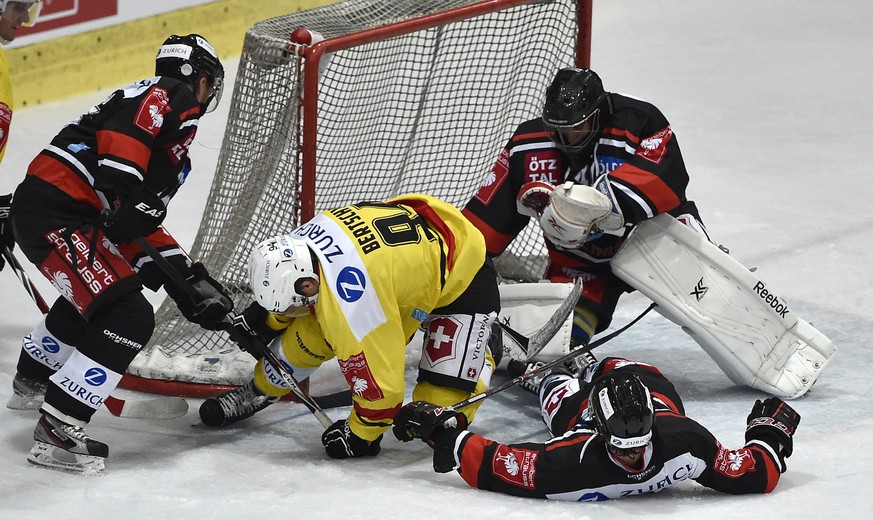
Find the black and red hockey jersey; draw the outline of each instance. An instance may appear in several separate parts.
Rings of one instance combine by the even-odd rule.
[[[677,140],[668,121],[658,109],[648,102],[611,92],[609,96],[609,112],[598,135],[588,152],[570,157],[554,144],[539,117],[521,124],[507,143],[479,190],[467,204],[462,212],[485,234],[489,255],[499,255],[528,223],[530,218],[517,212],[516,199],[520,188],[528,182],[539,181],[557,185],[567,181],[590,186],[600,175],[607,174],[627,224],[637,223],[665,212],[678,216],[687,212],[699,219],[695,204],[686,199],[685,192],[689,179]],[[603,234],[586,242],[583,247],[570,251],[557,248],[546,239],[546,243],[552,264],[574,268],[582,268],[606,263],[613,257],[621,243],[621,237],[610,234]]]
[[[689,479],[715,490],[733,494],[769,492],[774,489],[785,467],[770,445],[762,441],[751,441],[738,451],[726,448],[703,426],[684,415],[681,400],[673,385],[653,366],[617,358],[605,358],[589,375],[587,382],[611,370],[630,371],[638,375],[651,392],[656,411],[652,440],[642,451],[644,464],[639,470],[627,467],[607,449],[604,438],[588,424],[587,405],[589,385],[583,384],[581,389],[555,401],[558,411],[553,417],[563,416],[568,432],[543,443],[502,444],[468,431],[441,436],[434,447],[437,453],[452,449],[461,477],[473,487],[520,496],[573,501],[599,501],[659,491]]]
[[[28,199],[41,201],[40,219],[46,231],[76,222],[94,224],[104,210],[117,208],[130,191],[144,189],[161,197],[165,206],[183,184],[190,169],[188,150],[194,139],[201,114],[200,106],[192,88],[175,78],[155,77],[134,83],[115,91],[105,100],[77,119],[64,127],[29,165],[27,175],[32,181],[25,182]],[[169,258],[188,256],[163,228],[145,238]],[[135,244],[118,244],[120,250],[136,269],[148,260]],[[161,282],[146,276],[143,281],[153,289]]]

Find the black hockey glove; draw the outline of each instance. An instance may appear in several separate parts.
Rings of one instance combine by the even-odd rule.
[[[232,321],[235,331],[234,338],[240,338],[237,342],[239,348],[258,359],[262,356],[264,348],[276,337],[281,333],[270,328],[266,322],[270,313],[257,303],[253,302],[241,313],[235,316]]]
[[[338,420],[323,432],[322,437],[322,442],[328,455],[332,458],[337,459],[343,459],[352,457],[375,456],[380,452],[380,447],[381,435],[375,440],[371,442],[362,439],[353,433],[350,428],[347,420]]]
[[[793,408],[779,398],[771,397],[762,401],[757,399],[747,419],[747,427],[745,437],[747,442],[754,439],[763,441],[772,446],[782,459],[789,458],[793,451],[793,436],[800,421],[801,417]]]
[[[176,303],[180,311],[186,319],[208,330],[223,330],[222,321],[233,308],[233,303],[229,294],[221,284],[210,276],[203,264],[198,262],[192,265],[186,278],[197,295],[197,301],[193,301],[188,292],[179,287],[172,281],[166,281],[165,286],[167,293]]]
[[[0,245],[8,247],[9,251],[13,251],[15,242],[11,227],[10,214],[12,195],[9,194],[0,196]],[[0,255],[0,270],[2,270],[5,265],[5,259]]]
[[[465,415],[449,408],[440,407],[432,403],[424,401],[414,401],[403,406],[394,419],[393,433],[398,440],[405,442],[418,438],[429,443],[435,431],[453,429],[462,430],[466,429],[468,422]]]
[[[106,236],[115,244],[129,242],[138,237],[146,236],[156,231],[166,216],[166,207],[163,202],[158,196],[143,189],[139,189],[132,192],[120,202],[117,208],[111,211],[104,212],[98,224],[103,230]]]

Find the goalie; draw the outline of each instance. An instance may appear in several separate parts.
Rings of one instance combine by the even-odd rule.
[[[541,117],[521,123],[502,151],[485,182],[462,211],[485,235],[489,256],[499,256],[533,218],[541,225],[550,261],[543,278],[556,282],[566,282],[578,277],[583,278],[584,288],[574,312],[572,334],[574,344],[586,344],[594,334],[608,328],[619,297],[631,288],[610,272],[610,262],[622,243],[626,230],[640,222],[662,213],[670,213],[705,235],[695,203],[686,199],[685,190],[689,180],[678,142],[667,119],[654,105],[638,99],[605,91],[599,76],[589,69],[565,68],[558,71],[547,91]]]
[[[542,118],[522,123],[505,147],[488,180],[463,210],[466,216],[484,232],[490,255],[499,255],[533,217],[541,226],[551,260],[544,277],[554,283],[580,277],[584,288],[574,311],[570,344],[587,344],[592,335],[607,328],[620,295],[635,288],[654,301],[658,311],[691,335],[734,383],[746,385],[783,398],[796,398],[807,392],[837,350],[830,340],[790,310],[785,301],[710,241],[693,202],[684,198],[688,177],[675,136],[663,115],[651,104],[604,90],[599,77],[590,69],[560,69],[546,94]],[[510,372],[523,372],[531,366],[509,363]]]
[[[262,343],[271,342],[270,347],[298,381],[305,379],[322,364],[335,357],[353,394],[353,409],[348,419],[338,420],[323,433],[322,442],[331,458],[374,456],[380,452],[380,442],[404,400],[406,346],[420,326],[425,330],[418,379],[412,398],[448,405],[486,390],[495,364],[487,343],[500,306],[495,269],[486,255],[483,236],[453,206],[426,195],[404,195],[382,203],[360,203],[322,212],[290,234],[269,239],[256,246],[250,257],[250,280],[255,300],[234,322],[238,330]],[[262,360],[255,367],[254,378],[248,384],[219,397],[206,400],[200,408],[200,417],[207,426],[223,426],[251,416],[291,390],[272,366]],[[472,422],[477,406],[465,410],[467,420]]]

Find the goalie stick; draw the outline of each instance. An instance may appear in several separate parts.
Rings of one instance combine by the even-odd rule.
[[[274,353],[267,346],[240,332],[233,326],[230,316],[226,315],[221,322],[222,327],[238,345],[245,345],[262,354],[264,358],[280,375],[291,390],[319,421],[326,430],[333,422],[316,400],[304,391],[288,369]],[[168,262],[155,248],[142,237],[138,237],[134,240],[155,263],[191,300],[196,305],[200,301],[200,297],[192,286],[173,265]]]
[[[163,397],[147,400],[131,401],[109,396],[103,402],[106,409],[114,416],[128,418],[161,419],[172,419],[184,416],[188,409],[188,402],[178,397]],[[4,245],[0,252],[36,305],[43,314],[47,314],[50,308],[24,270],[22,266],[9,248]]]
[[[573,287],[565,300],[541,328],[529,338],[516,331],[498,319],[498,324],[522,352],[524,356],[519,356],[512,347],[506,347],[505,349],[511,358],[529,362],[532,357],[541,352],[561,327],[574,308],[581,294],[583,286],[580,278],[576,278]]]
[[[591,343],[572,350],[568,353],[535,369],[518,376],[496,387],[489,389],[484,392],[474,395],[447,408],[457,410],[468,406],[519,384],[533,377],[550,370],[555,367],[567,362],[574,360],[580,356],[604,344],[629,328],[641,319],[656,306],[652,303],[639,315],[623,327]]]

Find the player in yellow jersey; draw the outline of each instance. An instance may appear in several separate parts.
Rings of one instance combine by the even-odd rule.
[[[7,44],[14,40],[19,27],[33,25],[36,20],[42,1],[18,1],[0,0],[0,43]],[[0,164],[4,156],[13,112],[13,99],[9,65],[4,52],[0,47]],[[14,246],[14,239],[9,220],[9,216],[12,194],[0,195],[0,247],[7,247],[11,251]],[[0,271],[5,265],[4,257],[0,256]]]
[[[378,454],[383,433],[389,428],[405,397],[404,371],[407,345],[418,328],[425,330],[417,382],[412,395],[414,400],[422,399],[448,406],[487,389],[495,363],[487,344],[500,307],[495,268],[486,255],[484,237],[456,208],[433,197],[414,194],[375,203],[359,203],[323,212],[289,234],[265,240],[252,251],[249,268],[255,302],[234,320],[236,328],[270,343],[272,351],[292,368],[295,379],[303,380],[324,362],[336,357],[353,395],[353,409],[348,419],[338,421],[326,430],[321,440],[331,458],[345,458]],[[290,391],[280,375],[262,359],[256,366],[252,382],[223,396],[206,400],[200,410],[202,421],[209,426],[222,426],[250,416]],[[477,407],[465,408],[464,419],[471,423]]]

